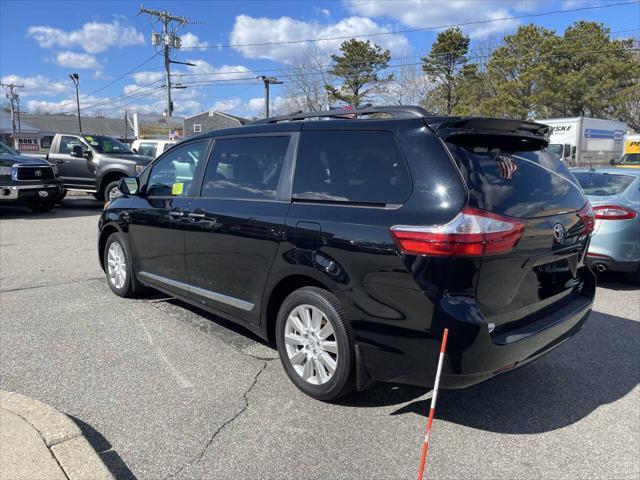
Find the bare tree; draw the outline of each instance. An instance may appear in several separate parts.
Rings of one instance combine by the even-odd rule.
[[[279,113],[288,113],[296,111],[322,111],[328,108],[329,102],[325,87],[328,83],[328,75],[326,70],[329,59],[322,56],[317,48],[313,48],[304,52],[293,61],[291,73],[282,88],[283,96],[276,106]]]
[[[379,89],[378,94],[381,101],[386,104],[409,105],[422,105],[433,86],[431,81],[419,66],[403,64],[394,75],[393,79],[388,82],[383,88]]]

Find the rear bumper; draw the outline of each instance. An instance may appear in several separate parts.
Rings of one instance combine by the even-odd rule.
[[[476,384],[500,374],[527,364],[542,356],[561,344],[577,333],[589,317],[592,310],[593,299],[584,302],[581,308],[554,318],[550,316],[540,321],[539,325],[532,326],[523,338],[504,344],[496,344],[485,328],[476,341],[464,354],[463,367],[459,374],[445,373],[441,380],[441,387],[450,389],[463,388]]]
[[[606,255],[588,253],[587,255],[586,262],[592,270],[599,272],[607,271],[622,272],[633,272],[637,270],[640,264],[640,261],[624,261],[617,260]]]
[[[452,389],[468,387],[531,362],[563,343],[578,332],[591,313],[595,291],[595,277],[586,270],[584,287],[580,293],[575,292],[563,302],[561,307],[553,307],[538,318],[505,331],[496,331],[490,334],[487,322],[479,311],[473,300],[459,297],[443,297],[434,306],[430,329],[426,331],[410,331],[398,329],[390,332],[385,328],[385,343],[366,341],[364,333],[356,328],[357,336],[363,340],[358,347],[357,369],[358,385],[363,387],[371,380],[400,383],[431,387],[434,383],[440,342],[444,328],[449,328],[449,338],[441,380],[441,387]]]

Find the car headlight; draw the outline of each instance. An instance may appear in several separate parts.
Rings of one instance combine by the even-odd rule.
[[[12,174],[12,167],[8,166],[0,166],[0,176],[11,176]]]
[[[140,174],[143,170],[145,167],[145,166],[140,164],[136,164],[135,168],[136,174]]]

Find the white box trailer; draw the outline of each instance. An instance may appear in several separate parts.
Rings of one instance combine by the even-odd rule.
[[[622,155],[624,146],[623,139],[628,125],[624,122],[583,117],[575,117],[571,118],[541,119],[535,121],[552,127],[548,150],[555,155],[569,166],[586,166],[609,165],[612,160],[618,161]]]

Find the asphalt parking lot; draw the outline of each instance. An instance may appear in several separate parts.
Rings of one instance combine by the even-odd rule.
[[[25,394],[50,404],[73,417],[117,478],[279,478],[415,478],[428,406],[426,389],[384,384],[350,396],[336,404],[321,403],[302,395],[286,378],[274,349],[239,327],[156,293],[139,300],[124,300],[110,293],[96,257],[97,221],[101,205],[88,196],[74,196],[50,213],[37,215],[20,208],[0,208],[0,388]],[[428,478],[640,478],[640,290],[609,274],[599,287],[593,316],[577,336],[537,362],[467,390],[440,392],[428,467]]]

